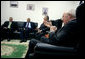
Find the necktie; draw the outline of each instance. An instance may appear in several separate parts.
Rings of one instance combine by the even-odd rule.
[[[9,22],[8,28],[12,27],[11,26],[11,22]]]
[[[27,25],[27,28],[29,28],[29,22]]]
[[[29,28],[29,23],[26,23],[26,28]]]

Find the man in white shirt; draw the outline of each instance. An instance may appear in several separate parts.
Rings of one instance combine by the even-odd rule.
[[[12,36],[12,33],[17,29],[17,25],[14,21],[13,23],[13,19],[14,18],[10,17],[8,22],[7,20],[1,27],[1,34],[2,32],[1,37],[4,39],[7,35],[7,39],[9,42]]]
[[[29,33],[33,32],[35,28],[36,27],[34,23],[30,21],[32,19],[28,18],[27,17],[27,22],[24,23],[23,28],[24,30],[21,31],[21,36],[20,34],[21,39],[20,44],[22,42],[26,42],[27,40],[28,35],[29,37]],[[24,40],[24,38],[25,38],[25,39]]]

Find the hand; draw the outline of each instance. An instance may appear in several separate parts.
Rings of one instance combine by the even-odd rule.
[[[50,28],[52,25],[52,23],[50,22],[44,22],[44,25]]]
[[[36,30],[40,29],[38,28],[34,29]]]
[[[25,31],[25,28],[24,29]]]
[[[57,29],[57,27],[55,26],[51,26],[50,28],[50,32],[55,32]]]
[[[41,33],[42,30],[38,29],[38,33]]]

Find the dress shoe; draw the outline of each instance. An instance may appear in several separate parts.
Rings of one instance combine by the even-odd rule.
[[[10,41],[10,39],[7,39],[7,41]]]
[[[27,40],[24,40],[24,42],[27,42]]]
[[[20,43],[25,42],[21,40]]]
[[[33,58],[34,57],[34,53],[30,53],[29,56],[29,58]]]

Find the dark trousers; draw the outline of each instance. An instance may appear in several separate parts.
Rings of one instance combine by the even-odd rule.
[[[35,38],[38,40],[40,40],[42,36],[43,37],[46,33],[42,32],[40,33],[36,33]]]
[[[29,36],[29,33],[33,32],[32,31],[32,29],[27,29],[25,30],[21,30],[21,32],[20,37],[22,41],[26,40]]]
[[[34,48],[37,43],[41,43],[41,42],[50,44],[51,42],[49,41],[51,40],[44,37],[40,37],[42,38],[39,40],[35,39],[31,39],[29,43],[29,48],[25,57],[28,58],[30,53],[33,53],[34,52]]]
[[[34,52],[34,48],[37,43],[40,43],[40,41],[35,39],[31,39],[29,43],[29,48],[25,57],[25,58],[29,58],[29,54]]]
[[[13,34],[14,30],[10,29],[1,29],[1,38],[5,39],[6,37],[9,41],[11,39]]]
[[[36,33],[35,38],[38,40],[40,40],[41,37],[45,35],[42,33]]]

